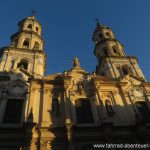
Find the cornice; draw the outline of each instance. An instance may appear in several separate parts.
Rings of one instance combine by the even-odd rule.
[[[20,51],[23,52],[34,53],[38,53],[44,55],[46,58],[46,55],[44,51],[45,50],[41,50],[27,49],[22,48],[10,47],[3,47],[0,49],[4,51],[5,50],[10,50],[8,51],[12,50],[17,51],[17,49],[19,53]]]
[[[14,34],[10,37],[11,41],[15,36],[19,36],[17,35],[24,33],[33,34],[37,36],[43,41],[43,38],[35,32],[34,31],[22,30]]]
[[[132,59],[133,59],[137,61],[138,64],[138,58],[135,56],[106,56],[108,57],[103,57],[101,58],[101,62],[99,66],[99,67],[103,66],[104,63],[108,60],[113,60],[111,59],[115,60],[114,59],[118,61],[118,59],[124,60],[127,59],[125,60]]]
[[[19,20],[18,26],[19,26],[24,22],[28,20],[34,21],[37,22],[41,27],[41,25],[36,19],[32,19],[26,18],[24,19],[20,21]]]

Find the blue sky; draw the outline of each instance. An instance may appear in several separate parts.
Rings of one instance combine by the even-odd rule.
[[[81,64],[82,67],[89,72],[95,71],[95,67],[97,63],[96,58],[93,54],[94,44],[92,41],[92,35],[94,31],[96,24],[93,18],[99,18],[101,23],[106,25],[112,28],[115,33],[117,39],[124,45],[125,51],[127,55],[137,56],[139,60],[139,63],[146,77],[146,78],[150,80],[150,61],[149,63],[150,55],[150,0],[12,0],[6,0],[1,2],[0,17],[1,22],[0,25],[0,47],[6,46],[10,44],[9,37],[17,31],[17,25],[18,21],[30,15],[32,10],[38,11],[36,17],[42,25],[43,29],[43,36],[45,43],[45,51],[47,55],[47,70],[46,74],[50,74],[58,72],[62,72],[71,68],[72,64],[72,59],[76,56],[80,58]]]

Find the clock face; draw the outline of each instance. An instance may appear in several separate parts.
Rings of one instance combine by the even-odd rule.
[[[133,92],[133,96],[137,98],[139,98],[143,96],[143,95],[142,91],[138,90],[139,89],[134,89]]]

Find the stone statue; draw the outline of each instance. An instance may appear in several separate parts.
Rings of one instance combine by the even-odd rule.
[[[76,68],[80,68],[80,63],[78,58],[76,56],[73,60],[73,67]]]

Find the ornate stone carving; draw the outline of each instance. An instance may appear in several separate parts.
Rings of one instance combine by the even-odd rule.
[[[131,97],[133,101],[146,99],[144,97],[144,93],[145,93],[143,88],[142,88],[138,86],[134,86],[131,90],[130,88],[130,92],[129,90],[128,92]]]
[[[139,98],[143,96],[143,92],[139,90],[135,89],[132,91],[132,93],[135,98]]]
[[[28,85],[22,81],[20,79],[19,81],[18,80],[8,83],[8,85],[6,85],[6,88],[4,93],[3,96],[7,95],[9,97],[20,97],[24,99],[28,97],[27,94],[28,96],[28,86],[27,88]]]
[[[22,86],[14,85],[13,84],[13,89],[10,91],[9,96],[18,97],[20,97],[24,96],[25,92],[26,91],[24,91]]]
[[[107,98],[111,98],[113,96],[108,92],[102,92],[101,95],[102,100],[103,99]]]

